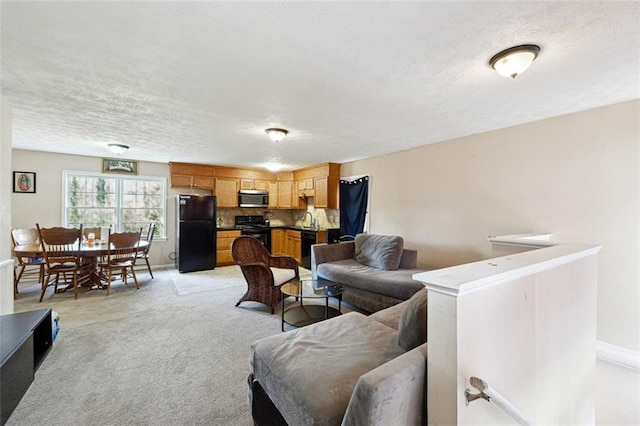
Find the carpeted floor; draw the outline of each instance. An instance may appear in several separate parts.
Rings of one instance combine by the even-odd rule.
[[[237,285],[240,273],[236,266],[195,274],[176,274],[174,270],[154,269],[155,280],[141,270],[139,274],[140,289],[113,284],[108,298],[102,290],[83,290],[76,301],[71,293],[52,295],[53,290],[49,288],[42,303],[38,303],[39,285],[21,284],[15,312],[51,307],[60,314],[60,332],[51,350],[35,376],[35,380],[8,421],[7,426],[44,424],[52,425],[251,425],[252,421],[248,407],[246,378],[249,371],[249,350],[251,343],[263,337],[280,333],[280,311],[271,316],[269,307],[248,301],[239,307],[233,306],[246,290],[245,284]]]

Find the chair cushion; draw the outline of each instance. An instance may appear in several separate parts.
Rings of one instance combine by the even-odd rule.
[[[358,234],[355,238],[355,260],[362,264],[378,269],[385,270],[395,270],[399,267],[403,249],[403,238],[398,236],[393,236],[366,234]]]
[[[274,286],[278,286],[283,284],[295,277],[295,270],[292,269],[278,268],[271,267],[270,269],[273,275],[274,279]]]
[[[423,344],[427,341],[427,290],[424,288],[416,293],[407,301],[400,320],[398,331],[398,344],[407,351],[409,351]]]

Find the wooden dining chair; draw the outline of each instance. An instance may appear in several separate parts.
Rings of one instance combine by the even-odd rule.
[[[18,287],[20,280],[24,277],[38,277],[38,283],[42,285],[45,268],[45,262],[43,258],[17,257],[17,265],[14,266],[14,299],[16,299],[19,292]],[[38,232],[36,228],[16,228],[11,231],[12,248],[18,245],[24,245],[39,244],[39,239]]]
[[[143,250],[137,253],[137,259],[146,261],[145,262],[152,279],[154,278],[149,261],[149,252],[156,230],[155,224],[150,224],[146,237],[143,237],[143,240],[146,240],[148,244]]]
[[[54,293],[58,292],[58,287],[61,274],[65,279],[71,274],[71,283],[64,279],[62,283],[73,287],[74,293],[74,299],[77,299],[79,285],[90,280],[91,276],[91,269],[90,264],[83,263],[81,252],[82,225],[80,228],[67,228],[61,227],[45,228],[41,228],[39,224],[35,224],[37,229],[43,252],[45,264],[45,277],[42,283],[42,289],[39,302],[42,302],[46,289],[50,286],[54,285]]]
[[[99,263],[100,271],[100,276],[104,278],[107,290],[106,295],[110,295],[110,290],[111,284],[114,278],[120,277],[126,286],[129,275],[133,278],[136,288],[139,289],[137,278],[135,272],[135,267],[136,257],[141,234],[141,230],[137,232],[112,233],[109,230],[108,247],[106,261]]]

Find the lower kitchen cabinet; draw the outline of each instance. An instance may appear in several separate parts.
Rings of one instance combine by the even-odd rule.
[[[271,229],[271,251],[272,255],[287,255],[286,246],[286,229]]]
[[[234,240],[241,235],[241,230],[228,230],[226,231],[217,231],[216,254],[216,266],[222,266],[234,264],[234,263],[231,251],[231,246]]]
[[[293,257],[298,263],[298,264],[302,264],[302,246],[301,231],[287,230],[286,233],[286,254]]]

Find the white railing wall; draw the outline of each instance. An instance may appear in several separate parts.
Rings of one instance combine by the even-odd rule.
[[[514,424],[514,419],[493,404],[465,404],[465,393],[471,376],[482,377],[534,424],[593,424],[595,419],[596,273],[596,257],[600,246],[573,244],[558,244],[478,262],[416,274],[414,278],[425,283],[428,290],[428,320],[427,399],[429,424]]]

